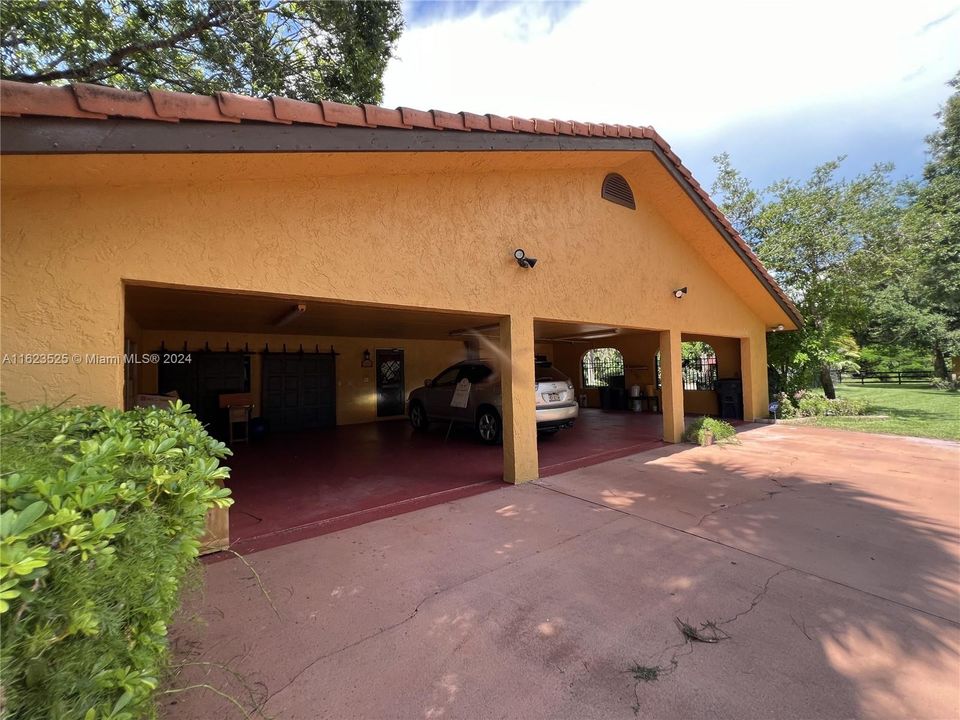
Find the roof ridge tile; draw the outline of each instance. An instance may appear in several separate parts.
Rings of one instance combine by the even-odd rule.
[[[365,109],[359,106],[332,101],[320,100],[320,105],[322,108],[324,117],[327,122],[331,122],[341,125],[346,125],[364,127],[376,127],[367,122]]]
[[[271,99],[274,113],[277,118],[292,123],[301,123],[335,127],[337,123],[326,120],[321,106],[317,103],[303,101],[274,95]]]
[[[178,122],[179,118],[161,116],[156,110],[151,97],[147,92],[129,90],[94,84],[76,83],[69,86],[72,90],[80,108],[88,112],[106,115],[167,122]]]
[[[490,132],[494,131],[491,125],[491,120],[489,115],[481,115],[469,112],[461,111],[460,114],[467,129],[485,131]]]
[[[290,120],[284,120],[277,117],[274,110],[274,105],[270,100],[241,95],[230,92],[221,91],[216,93],[217,101],[221,111],[225,116],[246,120],[285,124],[292,124]]]
[[[239,123],[241,119],[227,116],[221,112],[219,104],[215,98],[211,96],[150,88],[148,92],[156,112],[163,118],[209,122],[234,123]]]
[[[436,125],[433,114],[427,111],[423,111],[405,107],[400,107],[403,122],[410,125],[415,128],[421,128],[442,130],[443,128]]]
[[[530,133],[536,133],[536,129],[535,122],[531,119],[514,116],[510,116],[510,120],[512,121],[514,129],[519,132]]]
[[[71,86],[51,86],[2,80],[0,84],[0,113],[9,116],[34,115],[91,119],[106,119],[106,114],[86,111],[81,108]]]
[[[403,129],[412,129],[411,125],[404,123],[402,113],[399,109],[393,109],[371,104],[364,104],[363,107],[367,123],[372,126],[383,127],[391,127]]]
[[[459,114],[449,112],[440,110],[431,109],[430,111],[437,127],[448,129],[470,132],[470,128],[466,127],[464,118]]]

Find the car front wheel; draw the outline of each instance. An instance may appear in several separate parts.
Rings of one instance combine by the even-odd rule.
[[[414,430],[418,432],[424,432],[428,429],[429,421],[422,403],[416,402],[411,406],[409,416],[411,424]]]
[[[492,445],[499,443],[501,439],[502,427],[500,416],[495,410],[489,408],[481,410],[477,419],[477,431],[481,439],[485,444]]]

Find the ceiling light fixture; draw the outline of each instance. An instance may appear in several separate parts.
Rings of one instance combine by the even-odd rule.
[[[288,324],[301,315],[306,311],[306,304],[297,304],[286,313],[275,321],[274,325],[278,327]]]
[[[616,327],[577,335],[562,336],[551,338],[548,340],[576,342],[577,341],[586,341],[611,337],[618,335],[620,331]]]
[[[678,299],[682,299],[681,298],[688,293],[688,287],[684,286],[673,291],[674,296]]]
[[[449,336],[467,336],[489,334],[498,334],[500,329],[500,323],[470,328],[459,329],[449,332]]]

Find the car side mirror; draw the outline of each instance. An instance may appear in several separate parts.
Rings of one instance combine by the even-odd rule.
[[[433,384],[433,380],[428,378],[424,380],[424,387],[430,388]]]

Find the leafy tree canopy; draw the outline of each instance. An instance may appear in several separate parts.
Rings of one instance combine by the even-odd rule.
[[[311,101],[326,99],[354,103],[381,102],[383,90],[382,76],[403,26],[399,0],[5,0],[0,18],[0,69],[4,78],[25,82],[90,82],[137,90],[155,87],[205,94],[223,90],[259,96],[280,95]]]
[[[843,158],[820,165],[805,182],[784,179],[763,190],[755,190],[723,154],[715,158],[719,171],[713,190],[720,199],[724,211],[789,294],[806,320],[800,331],[769,336],[768,355],[785,388],[804,387],[818,375],[828,397],[834,396],[829,369],[854,361],[856,344],[851,341],[852,329],[865,323],[869,315],[869,281],[883,262],[884,255],[896,240],[903,204],[903,189],[891,181],[892,165],[876,165],[872,171],[849,180],[839,176]]]
[[[892,346],[902,346],[932,351],[937,374],[946,378],[946,357],[960,354],[960,72],[949,82],[955,91],[939,114],[942,127],[927,138],[929,158],[924,170],[924,183],[912,189],[912,201],[903,218],[901,240],[888,254],[883,274],[877,279],[873,322],[870,329],[870,339]]]

